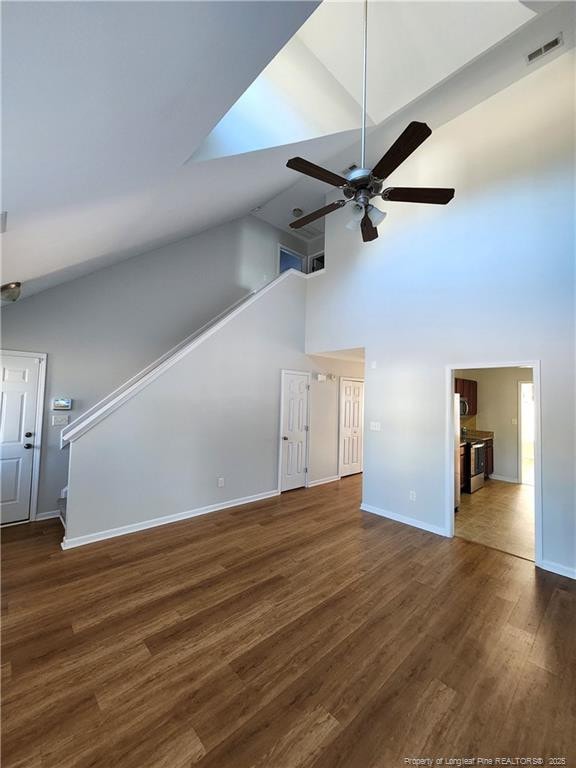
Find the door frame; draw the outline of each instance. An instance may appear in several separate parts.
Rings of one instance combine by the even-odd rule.
[[[46,384],[47,353],[12,350],[1,348],[0,356],[10,356],[34,358],[39,359],[39,372],[37,398],[35,417],[35,442],[32,465],[31,493],[30,498],[30,512],[28,520],[20,521],[13,523],[6,523],[1,527],[8,527],[12,525],[19,525],[35,521],[37,516],[40,470],[43,430],[44,405]]]
[[[364,453],[364,435],[365,431],[364,426],[364,407],[365,385],[365,379],[360,377],[346,376],[340,376],[339,381],[338,415],[338,479],[342,477],[341,471],[342,467],[342,405],[343,401],[342,394],[342,387],[343,381],[351,381],[362,382],[364,386],[363,392],[362,415],[362,467],[359,473],[354,474],[359,474],[363,473]]]
[[[306,466],[304,487],[308,487],[309,463],[310,427],[310,392],[311,372],[291,369],[281,369],[280,374],[280,397],[278,443],[278,475],[277,490],[279,494],[282,493],[282,474],[283,442],[282,438],[284,411],[285,379],[285,375],[304,375],[307,379],[307,423],[306,436],[305,459]]]
[[[523,484],[522,461],[522,404],[521,400],[522,390],[522,384],[532,384],[534,387],[534,382],[529,380],[518,380],[517,385],[517,463],[518,461],[517,469],[518,483]],[[533,388],[534,396],[534,408],[535,406],[535,391]],[[534,415],[536,421],[536,412]],[[537,449],[535,445],[533,449]]]
[[[540,360],[530,361],[512,361],[461,363],[447,365],[445,369],[446,383],[445,411],[446,415],[445,426],[445,458],[447,469],[445,481],[445,495],[446,499],[445,516],[445,536],[454,537],[455,523],[454,506],[454,421],[452,403],[454,370],[520,367],[532,369],[532,381],[534,388],[534,416],[535,420],[534,445],[534,504],[535,526],[535,566],[544,568],[542,546],[543,534],[542,487],[541,471],[542,467],[541,442],[541,392]]]

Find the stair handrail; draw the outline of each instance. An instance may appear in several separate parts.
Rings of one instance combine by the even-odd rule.
[[[152,381],[164,371],[184,356],[191,346],[195,346],[275,285],[291,274],[307,277],[302,273],[290,268],[256,290],[251,291],[230,305],[191,334],[85,411],[61,431],[60,442],[61,448],[80,437],[142,388]]]

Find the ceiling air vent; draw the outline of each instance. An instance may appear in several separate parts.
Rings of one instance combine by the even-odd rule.
[[[312,226],[309,225],[298,228],[297,233],[301,236],[308,240],[311,240],[321,236],[323,233],[322,231]],[[294,234],[294,232],[291,233]]]
[[[526,58],[529,65],[548,53],[559,47],[563,44],[563,38],[561,32],[553,39],[528,54]]]

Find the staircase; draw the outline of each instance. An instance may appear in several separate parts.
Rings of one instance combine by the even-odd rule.
[[[61,432],[61,446],[69,446],[69,472],[64,549],[277,495],[280,385],[281,370],[301,370],[310,364],[304,352],[307,275],[290,269],[256,291],[246,295],[94,405]]]

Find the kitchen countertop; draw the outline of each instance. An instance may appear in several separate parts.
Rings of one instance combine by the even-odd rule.
[[[461,446],[466,445],[466,443],[473,442],[481,440],[494,440],[494,432],[490,431],[478,430],[468,430],[465,435],[461,435]]]

